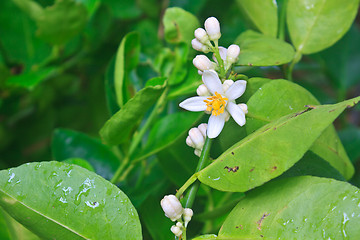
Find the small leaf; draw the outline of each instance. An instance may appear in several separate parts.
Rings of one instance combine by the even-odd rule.
[[[317,105],[320,103],[307,90],[298,85],[285,80],[272,80],[271,82],[262,86],[250,99],[247,104],[249,112],[252,117],[247,122],[246,127],[248,134],[270,122],[276,120],[285,115],[304,110],[306,105]],[[312,151],[328,162],[342,174],[347,180],[353,175],[354,169],[349,159],[333,126],[329,126],[315,142],[310,150]]]
[[[194,32],[200,25],[198,19],[192,14],[180,8],[176,7],[167,8],[164,15],[163,22],[164,26],[165,38],[168,42],[173,43],[179,43],[181,42],[190,43],[194,36]]]
[[[315,0],[311,1],[295,0],[289,0],[287,4],[287,24],[292,42],[299,53],[308,54],[318,52],[332,45],[336,42],[347,32],[355,18],[358,11],[359,1],[357,0],[345,0],[341,1],[333,0]]]
[[[28,163],[16,168],[0,171],[0,205],[5,211],[19,222],[43,239],[142,239],[140,222],[136,211],[127,196],[114,185],[92,172],[77,166],[59,162],[43,162],[39,163]],[[36,186],[36,194],[33,193]]]
[[[300,177],[289,178],[271,182],[249,193],[232,211],[224,223],[218,235],[218,239],[333,239],[356,239],[360,234],[360,228],[358,227],[360,223],[360,208],[358,207],[360,195],[359,189],[347,183],[330,179],[306,176]]]
[[[243,192],[261,185],[265,182],[280,175],[296,163],[312,145],[319,136],[335,119],[345,108],[355,105],[360,99],[360,97],[336,104],[319,106],[282,117],[262,127],[239,142],[225,152],[211,164],[200,172],[198,177],[201,182],[213,188],[223,191],[230,191]]]
[[[289,44],[281,40],[271,37],[249,30],[239,35],[235,42],[235,43],[239,45],[241,50],[237,63],[237,65],[252,66],[266,66],[281,65],[290,62],[293,58],[295,53],[293,47]]]
[[[148,86],[139,91],[136,95],[125,104],[123,108],[122,108],[107,121],[100,131],[100,135],[105,143],[110,145],[114,145],[119,144],[127,140],[131,132],[138,122],[149,108],[155,103],[163,92],[165,88],[166,84],[165,78],[161,78],[162,80],[162,85]]]
[[[57,161],[61,161],[72,158],[81,158],[89,162],[94,168],[96,173],[107,179],[111,179],[111,178],[119,165],[119,161],[118,159],[109,148],[109,147],[102,144],[100,140],[90,137],[83,133],[70,130],[62,129],[56,129],[54,132],[51,146],[52,150],[52,154]]]
[[[241,10],[242,14],[250,23],[253,27],[261,32],[265,35],[273,37],[276,37],[277,33],[278,23],[278,19],[277,6],[276,1],[270,0],[236,0],[237,4]]]
[[[201,115],[197,113],[185,112],[179,112],[173,114],[167,115],[158,121],[156,123],[151,129],[147,142],[142,151],[135,158],[139,159],[145,158],[156,153],[172,144],[189,130],[199,118]]]
[[[53,45],[60,45],[64,44],[71,39],[80,33],[83,29],[87,21],[87,11],[83,4],[76,2],[72,0],[56,0],[54,5],[49,7],[45,8],[42,15],[37,19],[37,23],[38,29],[37,34],[40,38],[49,43]]]
[[[136,67],[138,63],[139,59],[140,51],[140,42],[139,35],[135,32],[133,32],[128,34],[123,38],[117,51],[115,62],[115,71],[114,75],[116,96],[119,107],[122,108],[125,104],[131,97],[128,87],[130,83],[129,77],[130,71]]]

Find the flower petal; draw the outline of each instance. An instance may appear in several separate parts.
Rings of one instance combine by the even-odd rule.
[[[205,102],[203,101],[207,99],[207,97],[205,96],[195,96],[197,97],[192,97],[185,100],[179,104],[180,107],[189,111],[205,111],[207,107]]]
[[[241,126],[245,125],[246,121],[244,112],[242,110],[239,106],[232,102],[228,102],[226,109],[231,115],[238,125],[239,124]]]
[[[202,79],[203,81],[206,86],[210,92],[211,94],[215,95],[215,91],[216,92],[220,94],[223,95],[224,93],[223,94],[222,84],[216,72],[214,71],[210,71],[206,70],[203,72]]]
[[[229,100],[230,101],[234,100],[238,98],[245,92],[246,86],[246,81],[242,80],[237,80],[239,81],[235,81],[228,89],[225,94],[225,95]]]
[[[226,114],[221,114],[217,116],[213,115],[211,115],[208,122],[207,134],[209,138],[215,138],[219,135],[222,130],[224,126]]]

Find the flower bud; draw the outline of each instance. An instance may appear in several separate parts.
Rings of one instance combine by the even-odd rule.
[[[183,212],[183,210],[182,206],[180,202],[176,197],[175,195],[166,195],[161,201],[161,206],[164,212],[165,212],[165,216],[169,218],[173,221],[175,221],[180,218]]]
[[[238,57],[240,53],[240,47],[237,45],[233,44],[229,46],[227,51],[226,60],[227,62],[232,64],[236,62]]]
[[[248,108],[246,104],[242,103],[243,104],[238,104],[238,105],[245,114],[249,113],[248,112]]]
[[[181,229],[183,226],[184,225],[180,222],[177,222],[176,225],[178,227]]]
[[[211,50],[208,47],[200,42],[196,39],[196,38],[191,41],[191,42],[193,49],[197,50],[198,51],[205,52],[203,53],[207,53]]]
[[[192,141],[190,137],[191,136],[187,136],[186,140],[186,144],[190,147],[195,148],[195,145]]]
[[[187,226],[193,215],[193,210],[189,208],[185,208],[184,211],[183,215],[185,227],[187,227]]]
[[[210,17],[206,19],[205,23],[204,23],[207,34],[208,35],[210,40],[218,40],[221,36],[220,29],[220,25],[218,20],[214,17]]]
[[[222,88],[223,86],[223,90],[225,93],[234,82],[233,80],[225,80],[223,83]]]
[[[210,96],[210,92],[209,91],[205,85],[206,84],[203,84],[199,85],[199,86],[196,91],[199,96]]]
[[[209,37],[206,32],[203,28],[197,28],[194,33],[195,37],[200,43],[207,44],[209,43]]]
[[[212,62],[204,55],[198,55],[193,59],[193,63],[195,67],[202,71],[206,70],[215,69],[216,65],[216,64]]]
[[[171,233],[172,231],[174,235],[178,237],[182,234],[182,230],[177,226],[173,225],[170,230],[171,230]]]
[[[195,155],[199,157],[200,157],[202,150],[198,149],[195,149],[194,152]]]
[[[197,128],[193,128],[189,130],[189,136],[194,144],[196,149],[202,149],[205,142],[204,136],[202,135],[201,131]]]
[[[198,69],[198,74],[201,75],[203,74],[203,72],[199,70]]]
[[[205,138],[206,137],[206,133],[208,124],[204,123],[203,123],[199,125],[198,128],[204,137]]]

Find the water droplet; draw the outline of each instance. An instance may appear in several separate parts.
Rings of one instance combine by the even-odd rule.
[[[62,190],[64,191],[65,195],[67,195],[73,191],[74,190],[70,187],[66,187],[68,188],[63,187]]]
[[[15,176],[15,173],[11,173],[10,177],[9,178],[8,183],[10,183]]]
[[[349,220],[349,218],[345,212],[343,214],[342,230],[343,237],[347,238],[347,235],[345,229],[346,225]]]
[[[86,178],[86,179],[82,184],[79,189],[79,192],[76,194],[75,199],[75,204],[78,205],[80,204],[81,200],[81,196],[83,195],[88,196],[89,192],[90,189],[95,188],[94,180],[92,180],[88,178]]]
[[[213,179],[215,181],[220,180],[220,177]]]
[[[94,209],[98,207],[99,207],[100,203],[99,205],[99,202],[94,202],[86,201],[85,204],[89,207],[93,208]]]
[[[67,200],[65,198],[61,197],[60,197],[59,201],[63,203],[67,203]]]

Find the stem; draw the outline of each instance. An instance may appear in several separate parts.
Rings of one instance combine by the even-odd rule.
[[[197,177],[197,173],[201,170],[208,164],[210,152],[211,145],[212,139],[206,137],[205,143],[202,151],[200,157],[196,170],[196,175]],[[200,182],[198,181],[193,184],[188,192],[185,202],[185,208],[191,208],[195,199],[196,195],[200,185]]]
[[[291,81],[293,81],[292,74],[295,64],[300,61],[301,57],[301,52],[297,51],[296,51],[295,55],[286,72],[286,78]]]
[[[224,78],[226,73],[225,72],[224,62],[220,55],[219,49],[218,46],[218,41],[216,41],[218,40],[214,41],[215,45],[214,53],[217,60],[219,64],[220,68],[220,79],[223,79]]]
[[[284,0],[284,1],[281,7],[280,12],[279,18],[278,33],[278,39],[283,40],[285,39],[285,22],[286,12],[287,4],[287,0]]]
[[[118,168],[115,173],[113,177],[110,182],[114,184],[116,184],[121,175],[122,172],[128,163],[129,161],[129,157],[127,156]]]

